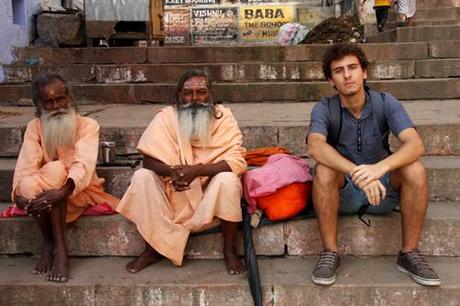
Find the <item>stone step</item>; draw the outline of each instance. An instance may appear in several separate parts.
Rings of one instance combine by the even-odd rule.
[[[398,28],[388,31],[383,32],[372,36],[367,37],[367,41],[371,43],[398,42],[417,42],[426,41],[449,40],[460,40],[460,25],[448,25],[444,26],[418,27],[406,27]]]
[[[263,62],[243,63],[180,64],[131,64],[109,65],[90,64],[70,65],[42,65],[38,66],[20,65],[4,65],[5,83],[22,83],[29,82],[37,75],[44,72],[58,73],[70,82],[85,83],[115,84],[120,83],[175,83],[186,70],[194,68],[204,69],[213,81],[224,82],[251,82],[275,80],[280,81],[311,81],[324,80],[321,62],[305,62],[277,62],[267,63]],[[436,67],[432,77],[437,78],[456,77],[460,76],[460,58],[453,59],[409,60],[371,62],[368,71],[368,78],[373,80],[384,79],[403,79],[427,77],[426,72],[419,75],[417,71],[424,68],[429,61],[431,67]]]
[[[286,103],[236,103],[227,105],[233,112],[243,132],[244,145],[250,148],[269,146],[282,146],[299,155],[305,155],[305,138],[310,116],[314,103],[305,102],[296,104],[291,101]],[[453,100],[433,100],[405,101],[404,104],[409,114],[416,124],[425,144],[427,155],[460,155],[460,116],[459,99]],[[117,142],[117,149],[119,154],[136,153],[136,147],[140,137],[154,115],[163,105],[124,105],[108,104],[106,105],[83,105],[79,106],[80,113],[98,120],[101,126],[101,139]],[[22,136],[27,122],[33,118],[35,108],[29,107],[0,107],[0,134],[3,140],[0,144],[0,157],[16,157],[22,143]]]
[[[335,94],[335,90],[325,81],[312,81],[306,82],[292,81],[288,83],[276,80],[270,82],[265,80],[258,82],[230,83],[226,82],[214,82],[213,86],[214,100],[226,103],[259,102],[318,101],[323,97]],[[72,83],[71,88],[79,104],[103,104],[107,103],[124,104],[157,103],[172,103],[177,84],[169,83],[157,83],[101,84]],[[372,80],[367,84],[376,90],[390,92],[402,100],[437,99],[453,99],[460,98],[460,78],[436,78],[434,79],[412,79]],[[1,94],[0,99],[0,105],[17,105],[18,101],[24,98],[30,98],[30,86],[25,84],[10,84],[8,85],[0,85]]]
[[[432,8],[422,9],[417,9],[415,14],[414,21],[426,21],[447,20],[458,20],[460,17],[460,7],[438,7],[436,8]],[[398,21],[398,16],[397,11],[391,10],[389,16],[389,21]]]
[[[434,8],[447,7],[460,7],[460,0],[417,0],[416,6],[417,10],[422,9]]]
[[[460,189],[457,187],[460,180],[460,157],[456,156],[446,156],[442,157],[434,156],[426,156],[421,159],[427,168],[430,188],[430,199],[434,201],[460,201]],[[97,172],[99,176],[105,178],[105,185],[106,191],[120,198],[121,198],[128,187],[132,176],[135,170],[131,167],[97,166]],[[14,172],[15,163],[15,159],[0,159],[0,201],[11,201],[11,196],[12,180]]]
[[[68,227],[67,236],[69,254],[76,256],[132,256],[140,254],[144,248],[144,243],[134,224],[120,215],[82,217]],[[374,256],[397,254],[401,244],[400,213],[394,212],[384,216],[364,216],[371,221],[371,228],[364,225],[356,215],[344,216],[339,219],[338,232],[339,249],[342,254],[357,256],[365,255]],[[298,256],[317,254],[321,251],[321,241],[316,219],[304,219],[263,226],[253,231],[255,248],[258,255],[273,256],[285,255]],[[428,255],[445,256],[460,256],[460,238],[457,234],[460,230],[460,202],[444,202],[440,203],[430,203],[419,247]],[[41,246],[40,232],[34,219],[30,217],[0,218],[0,232],[2,239],[0,243],[0,255],[9,255],[29,253],[39,254]],[[186,248],[186,257],[191,258],[222,258],[222,233],[217,233],[202,235],[195,235],[190,238]],[[238,233],[238,253],[243,254],[241,233]],[[387,235],[392,232],[392,239]]]
[[[224,264],[219,260],[203,260],[187,262],[182,268],[177,268],[164,261],[149,267],[137,274],[127,273],[123,268],[129,260],[122,258],[71,258],[70,263],[71,279],[66,283],[58,284],[45,281],[43,276],[34,276],[30,274],[36,258],[0,258],[0,290],[5,305],[110,305],[161,305],[166,306],[189,305],[253,305],[246,274],[235,276],[225,272]],[[330,287],[316,286],[309,279],[317,258],[311,256],[303,259],[295,258],[259,259],[258,263],[262,287],[263,305],[279,306],[284,305],[314,305],[321,306],[362,305],[453,306],[458,305],[460,286],[460,276],[454,267],[460,265],[460,258],[429,258],[430,262],[441,277],[442,285],[437,288],[429,288],[416,284],[405,275],[395,270],[395,257],[367,258],[343,257],[336,284]]]
[[[314,45],[277,46],[246,45],[242,46],[234,46],[176,47],[172,46],[164,47],[152,47],[148,48],[138,47],[100,48],[19,48],[15,50],[17,64],[130,64],[153,63],[220,63],[233,62],[237,63],[257,61],[262,62],[317,61],[321,61],[325,50],[329,46],[325,44],[316,44]],[[413,43],[368,44],[361,44],[370,60],[394,60],[417,59],[426,59],[428,55],[428,46],[437,42],[417,42]]]

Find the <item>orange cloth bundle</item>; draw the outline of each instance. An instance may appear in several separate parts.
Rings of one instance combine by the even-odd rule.
[[[292,218],[307,207],[310,198],[311,186],[311,182],[306,182],[304,183],[294,183],[279,189],[273,194],[257,198],[257,206],[262,210],[269,220],[276,221]]]
[[[267,161],[268,157],[272,155],[281,153],[282,154],[291,154],[288,150],[282,147],[262,147],[264,148],[260,148],[249,150],[248,150],[245,156],[245,158],[247,165],[252,166],[260,166],[264,165]]]

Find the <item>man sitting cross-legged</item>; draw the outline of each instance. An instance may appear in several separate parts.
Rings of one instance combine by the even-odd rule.
[[[336,272],[340,264],[337,242],[337,213],[356,213],[362,205],[370,205],[366,212],[377,214],[389,213],[400,203],[402,220],[402,248],[398,256],[397,269],[408,274],[419,284],[435,286],[440,284],[440,279],[417,248],[428,204],[428,187],[425,169],[419,159],[424,150],[423,143],[412,122],[400,102],[389,94],[366,90],[364,84],[367,77],[368,61],[363,51],[357,45],[338,44],[327,49],[323,61],[323,71],[327,80],[338,92],[338,97],[325,99],[316,104],[312,112],[308,140],[308,149],[311,156],[317,161],[316,172],[313,184],[313,201],[318,220],[320,232],[325,250],[322,254],[311,276],[314,283],[328,286],[335,282]],[[388,150],[388,141],[385,136],[390,130],[401,142],[400,148],[391,155]],[[337,137],[332,131],[337,120],[342,123]],[[333,102],[337,102],[337,117],[333,122]]]
[[[211,96],[211,88],[209,80],[201,70],[190,70],[183,75],[178,83],[174,105],[166,107],[158,112],[140,139],[138,150],[144,155],[143,168],[136,171],[132,179],[131,184],[118,206],[117,210],[135,223],[145,242],[145,250],[138,258],[127,264],[126,268],[128,272],[135,273],[165,257],[176,265],[181,265],[186,244],[190,233],[210,228],[220,222],[223,230],[224,254],[227,270],[231,274],[238,274],[244,271],[244,267],[237,257],[235,242],[238,223],[243,219],[240,204],[242,188],[239,176],[246,171],[245,150],[242,146],[242,134],[230,110],[220,105],[214,105]]]
[[[58,75],[46,74],[38,77],[32,82],[32,94],[37,117],[28,123],[14,173],[12,199],[14,203],[36,219],[41,231],[44,243],[41,257],[33,272],[35,274],[47,273],[46,279],[50,281],[63,282],[68,281],[68,254],[65,236],[66,222],[75,221],[88,206],[105,203],[114,206],[118,203],[118,199],[104,192],[102,187],[104,180],[96,176],[95,169],[98,152],[99,125],[95,120],[79,116],[72,106],[73,99],[65,80]]]

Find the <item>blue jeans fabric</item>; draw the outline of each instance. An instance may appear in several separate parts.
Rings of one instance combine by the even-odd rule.
[[[353,183],[351,177],[345,175],[345,185],[340,190],[340,201],[339,214],[356,214],[361,205],[369,203],[363,190]],[[366,214],[389,214],[393,209],[399,205],[400,199],[399,193],[391,186],[389,173],[387,173],[379,179],[386,189],[386,197],[379,205],[375,206],[370,205],[366,211]]]

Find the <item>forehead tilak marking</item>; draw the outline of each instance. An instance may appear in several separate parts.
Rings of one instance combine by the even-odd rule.
[[[206,80],[201,79],[195,80],[191,79],[193,80],[188,80],[184,83],[183,88],[186,89],[197,87],[203,87],[207,88],[207,84]]]

